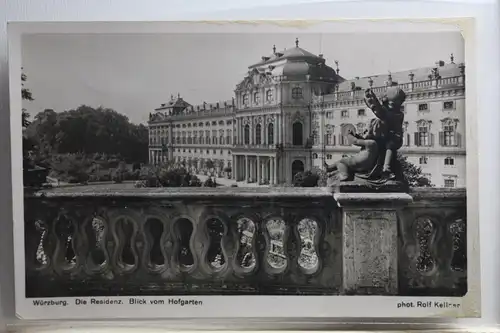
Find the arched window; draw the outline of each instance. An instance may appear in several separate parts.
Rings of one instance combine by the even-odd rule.
[[[349,143],[348,136],[349,132],[356,132],[354,125],[350,124],[343,124],[341,128],[340,138],[340,142],[339,144],[344,146],[349,145]]]
[[[454,158],[450,157],[446,157],[448,158],[445,158],[444,163],[445,165],[449,166],[453,166],[454,164]]]
[[[303,145],[303,127],[302,123],[297,121],[298,122],[293,123],[293,129],[292,127],[293,135],[293,144],[294,146],[298,146]]]
[[[294,87],[292,90],[292,98],[295,99],[302,99],[303,95],[302,94],[302,89],[299,87]]]
[[[248,145],[250,142],[250,128],[248,124],[244,126],[244,144]]]
[[[268,126],[268,143],[272,145],[273,143],[274,145],[274,124],[272,123],[271,122]]]
[[[217,132],[216,130],[212,130],[212,143],[216,145],[218,140],[217,139]]]
[[[313,159],[317,159],[318,158],[318,154],[317,153],[313,153],[312,156]]]
[[[256,127],[256,144],[260,145],[262,142],[261,130],[262,128],[260,124],[257,124]]]

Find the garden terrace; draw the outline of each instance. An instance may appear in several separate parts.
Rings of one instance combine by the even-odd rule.
[[[76,296],[161,295],[208,295],[215,294],[306,295],[379,294],[459,296],[466,293],[466,190],[424,188],[412,190],[404,204],[395,210],[395,222],[380,216],[373,220],[373,211],[380,207],[383,194],[356,194],[340,197],[325,188],[177,188],[119,189],[103,186],[73,186],[25,193],[26,297]],[[375,261],[392,263],[388,273],[363,259],[367,249],[372,259],[375,254],[391,246],[395,246],[391,259],[376,255]],[[352,217],[365,214],[370,223],[356,227],[357,220]],[[350,284],[351,274],[348,267],[357,267],[358,281]],[[372,286],[364,288],[362,279],[372,275]],[[350,207],[357,202],[363,205],[354,216]],[[389,286],[392,276],[398,282],[394,288]],[[364,239],[352,239],[362,232]],[[383,228],[395,228],[394,237],[390,236],[392,231]],[[359,248],[352,248],[352,244],[361,244]],[[358,228],[353,234],[349,230],[354,227]]]

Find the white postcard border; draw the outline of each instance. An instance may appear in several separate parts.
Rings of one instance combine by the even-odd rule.
[[[10,102],[13,220],[15,271],[15,296],[17,317],[24,319],[94,319],[117,318],[182,318],[295,317],[353,318],[368,317],[380,318],[397,317],[480,317],[480,280],[478,181],[478,154],[467,154],[467,217],[468,293],[462,298],[444,297],[329,296],[197,296],[97,297],[77,298],[83,300],[120,299],[126,304],[130,298],[144,299],[147,303],[152,299],[165,301],[165,305],[75,305],[76,298],[49,298],[45,301],[67,301],[68,306],[33,306],[34,299],[25,297],[24,214],[23,205],[21,113],[22,105],[20,92],[21,82],[21,35],[36,33],[118,33],[215,33],[316,32],[335,33],[358,32],[392,32],[397,28],[398,32],[462,31],[465,39],[467,151],[478,152],[477,111],[477,99],[475,33],[474,21],[470,19],[436,20],[350,20],[325,22],[304,21],[228,22],[128,22],[30,23],[12,23],[8,25],[9,43]],[[397,307],[403,302],[412,302],[416,305],[418,301],[434,304],[460,304],[459,308],[439,307]],[[202,305],[192,305],[167,304],[171,300],[202,301]]]

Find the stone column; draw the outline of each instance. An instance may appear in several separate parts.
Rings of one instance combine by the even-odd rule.
[[[280,135],[279,137],[281,124],[280,119],[280,114],[276,115],[275,130],[274,136],[275,140],[274,139],[276,145],[280,143]]]
[[[231,176],[232,179],[237,181],[237,167],[236,160],[237,162],[237,157],[236,155],[232,155],[232,166],[231,170],[232,172]]]
[[[265,169],[265,159],[263,162],[262,160],[260,165],[261,169],[261,176],[260,181],[261,179],[262,183],[264,183],[266,179],[264,178],[266,178],[265,174],[266,176]]]
[[[247,182],[248,182],[249,176],[249,162],[248,155],[245,155],[245,176],[244,181]]]
[[[257,156],[256,159],[257,179],[256,180],[258,184],[261,180],[262,173],[261,172],[261,163],[260,156]]]
[[[274,167],[275,169],[274,162],[274,158],[272,157],[270,157],[270,185],[274,185],[275,180],[274,173]]]
[[[253,117],[250,117],[250,121],[251,123],[249,124],[250,134],[250,145],[254,145],[255,132],[253,120]]]
[[[241,131],[242,133],[241,126],[241,120],[240,118],[236,118],[236,123],[237,133],[236,131],[237,138],[236,145],[240,145],[241,143]]]
[[[269,144],[268,141],[268,128],[267,117],[263,117],[263,121],[262,128],[263,136],[261,142],[262,140],[262,144],[267,146]]]
[[[278,168],[277,161],[275,157],[272,157],[273,161],[273,168],[274,176],[273,174],[274,184],[276,184],[278,183]]]
[[[405,193],[340,193],[334,193],[334,198],[342,211],[343,235],[343,283],[342,290],[343,294],[365,294],[398,295],[398,216],[401,212],[402,208],[412,201],[412,197]]]

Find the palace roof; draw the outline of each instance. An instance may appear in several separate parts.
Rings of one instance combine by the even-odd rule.
[[[464,65],[461,63],[457,64],[452,62],[445,65],[444,61],[438,61],[435,66],[418,68],[410,70],[384,74],[361,77],[347,80],[340,83],[338,91],[352,91],[353,85],[359,89],[366,89],[370,87],[370,78],[372,81],[372,87],[381,87],[386,86],[390,78],[394,84],[395,83],[402,84],[411,82],[410,75],[413,75],[413,82],[426,81],[437,75],[441,78],[447,78],[460,76],[462,71],[464,70]]]
[[[191,106],[192,105],[185,101],[180,96],[179,94],[177,98],[174,98],[172,94],[171,96],[171,100],[166,103],[161,104],[161,107],[160,107],[154,110],[158,111],[170,109],[182,109],[180,110],[187,108]]]

